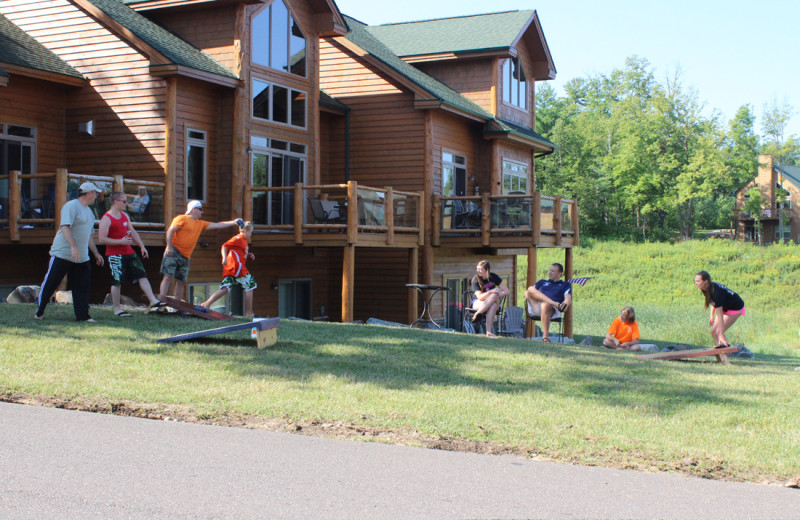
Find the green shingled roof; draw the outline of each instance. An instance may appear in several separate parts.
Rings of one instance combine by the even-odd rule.
[[[352,31],[346,35],[346,38],[360,47],[376,58],[393,68],[397,72],[428,92],[431,100],[436,99],[453,107],[484,119],[491,119],[492,115],[476,104],[442,83],[402,60],[373,35],[369,31],[366,25],[345,15],[345,19]]]
[[[497,129],[493,130],[487,130],[487,133],[510,133],[555,149],[555,145],[537,133],[530,129],[495,118],[492,114],[454,90],[406,62],[393,52],[376,37],[372,33],[366,25],[350,17],[344,16],[351,30],[345,37],[373,56],[391,67],[397,72],[429,93],[432,100],[438,100],[444,104],[472,115],[489,122],[493,122]]]
[[[21,67],[83,79],[83,75],[18,27],[4,16],[0,14],[0,62],[16,65]]]
[[[513,44],[534,15],[534,10],[524,10],[422,21],[382,25],[369,27],[368,31],[377,37],[398,56],[410,56],[453,52],[451,53],[507,49]]]
[[[794,184],[798,188],[800,188],[800,166],[780,165],[776,165],[776,168],[784,174],[785,178]]]
[[[207,54],[174,34],[168,30],[128,7],[118,0],[90,0],[90,2],[142,40],[162,54],[174,64],[225,77],[239,79],[234,73]]]

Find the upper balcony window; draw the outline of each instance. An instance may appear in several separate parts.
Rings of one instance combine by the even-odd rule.
[[[306,96],[305,92],[300,91],[276,84],[254,79],[252,83],[253,98],[252,103],[252,113],[253,117],[301,128],[306,128]]]
[[[503,160],[503,194],[516,193],[527,193],[528,175],[528,169],[527,165],[506,160]]]
[[[254,63],[294,74],[299,76],[306,77],[306,39],[301,29],[282,0],[277,0],[271,5],[262,11],[252,20],[252,59]]]
[[[518,57],[513,57],[505,60],[502,77],[503,85],[503,102],[528,110],[528,89],[525,75]]]

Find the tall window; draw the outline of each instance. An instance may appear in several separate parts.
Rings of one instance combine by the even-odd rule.
[[[526,78],[518,57],[513,57],[505,60],[503,67],[503,102],[528,110],[528,94]]]
[[[304,92],[254,78],[252,89],[252,117],[303,128],[306,126],[306,96]]]
[[[251,186],[256,187],[286,187],[305,182],[306,160],[306,146],[301,144],[259,136],[251,136],[252,155],[251,176]],[[294,196],[293,191],[275,191],[271,192],[253,191],[253,223],[258,224],[276,225],[285,224],[294,224]]]
[[[8,175],[10,171],[19,171],[24,174],[35,173],[35,166],[36,128],[0,123],[0,175]],[[5,200],[5,203],[0,202],[3,207],[0,211],[1,215],[7,215],[8,179],[0,179],[0,201]],[[22,182],[23,198],[36,197],[35,188],[35,180],[25,178]]]
[[[299,76],[306,77],[306,43],[305,36],[282,0],[276,0],[267,8],[262,11],[252,20],[252,58],[254,63],[294,74]]]
[[[520,192],[527,193],[528,175],[528,169],[527,165],[510,161],[503,160],[503,194],[508,194],[514,192]]]
[[[442,157],[442,196],[464,196],[466,193],[466,157],[457,155],[447,152],[443,152]]]
[[[187,132],[186,165],[186,200],[196,200],[205,201],[206,173],[206,133],[202,131],[190,129]]]

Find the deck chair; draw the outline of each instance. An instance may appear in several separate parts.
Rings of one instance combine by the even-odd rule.
[[[500,334],[504,336],[524,338],[525,333],[524,329],[525,325],[525,312],[522,307],[512,306],[508,306],[505,310],[503,318],[503,327]]]
[[[341,215],[339,206],[335,201],[331,201],[314,198],[309,198],[308,203],[316,222],[327,224],[342,223],[346,223],[346,217]]]
[[[560,311],[556,310],[553,317],[549,320],[551,324],[555,323],[559,323],[559,342],[563,342],[563,316]],[[534,326],[536,321],[541,321],[541,316],[534,313],[534,311],[531,307],[530,303],[526,299],[525,307],[526,311],[526,321],[525,323],[527,331],[527,321],[530,320],[534,322]]]

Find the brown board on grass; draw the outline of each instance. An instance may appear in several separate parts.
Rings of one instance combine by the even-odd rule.
[[[717,360],[723,363],[728,363],[727,354],[738,352],[739,347],[724,347],[726,348],[696,349],[656,353],[639,355],[636,357],[643,359],[671,360],[684,359],[706,356],[715,356]]]
[[[161,301],[165,302],[170,306],[185,314],[193,315],[205,319],[218,321],[221,320],[230,320],[234,318],[232,316],[211,310],[203,311],[196,309],[195,306],[186,301],[180,300],[164,295],[159,294],[155,296]]]

